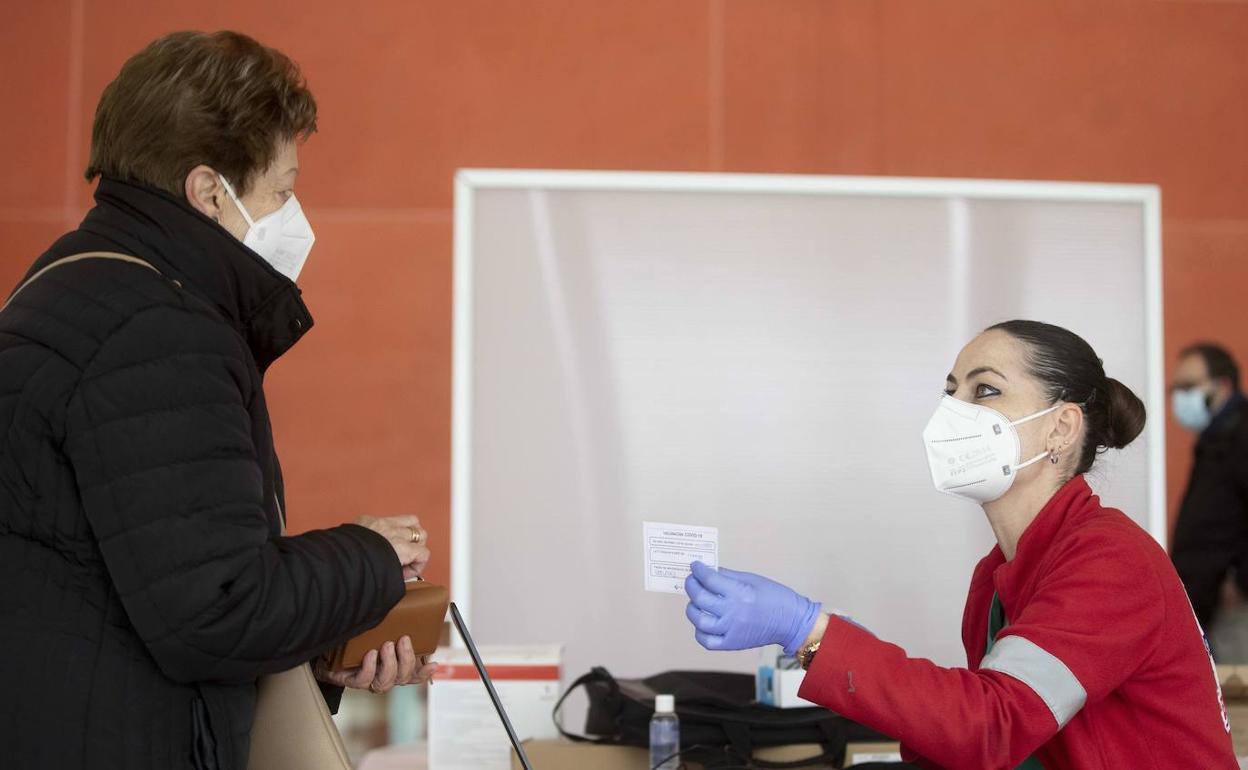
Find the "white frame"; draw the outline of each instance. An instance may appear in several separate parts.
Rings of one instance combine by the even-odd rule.
[[[490,189],[687,192],[872,195],[878,196],[1110,202],[1141,204],[1144,214],[1146,338],[1148,342],[1146,406],[1152,416],[1146,426],[1149,448],[1148,531],[1164,548],[1167,532],[1165,458],[1164,383],[1161,248],[1161,192],[1157,185],[1004,180],[662,172],[460,169],[455,177],[454,230],[451,543],[452,561],[451,590],[464,619],[471,620],[471,449],[472,319],[474,191]]]

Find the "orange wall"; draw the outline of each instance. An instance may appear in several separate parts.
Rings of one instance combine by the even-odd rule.
[[[451,225],[452,173],[460,166],[752,171],[1059,179],[1160,183],[1163,189],[1167,358],[1196,336],[1223,339],[1244,359],[1248,346],[1248,5],[1234,2],[1112,2],[1002,3],[998,0],[493,0],[266,3],[73,0],[3,1],[0,42],[0,285],[12,286],[25,265],[89,206],[90,190],[81,179],[94,103],[126,57],[155,36],[178,28],[239,28],[299,60],[321,105],[321,131],[304,148],[300,193],[319,238],[302,282],[319,326],[270,374],[269,387],[295,530],[330,524],[364,513],[417,512],[432,526],[435,580],[448,575]],[[1171,424],[1169,486],[1175,499],[1186,471],[1191,441]]]

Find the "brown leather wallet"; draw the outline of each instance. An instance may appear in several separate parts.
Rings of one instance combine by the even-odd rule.
[[[431,654],[436,650],[449,603],[448,588],[423,581],[409,581],[406,585],[406,593],[378,625],[349,640],[326,655],[326,666],[331,671],[340,671],[359,667],[368,651],[381,648],[385,642],[398,642],[402,636],[410,636],[417,657]]]

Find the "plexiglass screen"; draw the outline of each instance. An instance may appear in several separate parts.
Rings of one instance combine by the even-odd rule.
[[[879,196],[480,189],[473,193],[471,296],[471,620],[481,643],[566,643],[565,682],[599,664],[621,677],[681,668],[754,670],[758,653],[706,653],[694,641],[681,596],[643,592],[643,520],[719,527],[721,564],[770,576],[853,616],[881,637],[943,665],[965,665],[959,626],[971,570],[995,542],[980,508],[933,491],[921,437],[961,345],[990,323],[1017,317],[1055,322],[1082,334],[1103,357],[1107,372],[1145,396],[1147,360],[1143,205],[1139,204]],[[1147,519],[1146,438],[1103,459],[1091,479],[1104,498],[1143,524]]]

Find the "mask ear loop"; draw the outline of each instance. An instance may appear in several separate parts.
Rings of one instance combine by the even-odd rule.
[[[223,185],[228,195],[237,207],[250,228],[255,226],[254,220],[252,219],[231,185],[222,175],[218,174],[218,178]]]
[[[1036,413],[1013,422],[1009,423],[1010,427],[1015,427],[1053,412],[1060,408],[1063,404],[1059,403],[1049,408]],[[1054,453],[1050,450],[1044,452],[1021,464],[1011,467],[1015,472],[1026,468],[1045,459]]]
[[[1043,460],[1052,455],[1052,451],[1047,451],[1019,465],[1013,466],[1013,470],[1016,471],[1024,469]]]
[[[1009,425],[1015,427],[1048,414],[1060,408],[1063,404],[1059,403],[1046,409],[1015,421],[1009,423]]]

